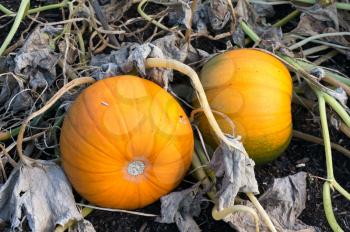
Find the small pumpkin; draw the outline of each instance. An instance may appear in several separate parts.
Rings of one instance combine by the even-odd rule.
[[[260,164],[268,162],[279,156],[286,148],[290,142],[292,131],[291,104],[292,90],[292,82],[290,74],[284,64],[270,54],[254,49],[238,49],[223,53],[215,57],[205,64],[201,71],[200,75],[201,81],[206,93],[211,108],[225,114],[234,122],[235,128],[235,134],[242,136],[242,141],[250,157]],[[214,145],[213,135],[205,118],[201,116],[200,123],[200,127],[205,137]],[[229,124],[223,118],[218,116],[217,119],[220,126],[225,133],[230,133],[232,130]]]
[[[155,201],[175,188],[183,178],[191,163],[194,142],[191,125],[184,111],[175,99],[168,93],[153,82],[133,76],[119,76],[98,81],[83,91],[72,104],[62,126],[60,141],[62,164],[65,171],[74,188],[86,199],[92,203],[104,207],[126,209],[134,209],[143,207]]]

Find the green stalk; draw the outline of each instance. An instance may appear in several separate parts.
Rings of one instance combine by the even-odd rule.
[[[51,4],[35,8],[31,9],[28,10],[27,14],[34,14],[36,13],[45,11],[50,10],[61,8],[63,8],[67,6],[69,1],[67,0],[63,0],[62,2],[54,4]],[[4,13],[4,14],[8,16],[13,17],[17,15],[18,14],[8,9],[1,4],[0,5],[0,11]]]
[[[295,69],[299,71],[303,70],[309,73],[310,72],[314,69],[318,67],[323,68],[323,69],[325,72],[325,76],[327,76],[341,82],[346,85],[350,86],[350,79],[345,77],[341,75],[336,73],[335,71],[331,71],[323,67],[317,66],[311,63],[307,62],[303,60],[297,59],[292,58],[282,54],[277,54],[281,59],[290,65]]]
[[[137,7],[137,10],[138,12],[143,18],[152,23],[156,26],[164,30],[172,32],[171,31],[171,30],[162,24],[158,22],[153,19],[142,10],[143,5],[146,3],[147,3],[148,0],[142,0]]]
[[[346,190],[340,185],[339,184],[338,182],[334,181],[333,183],[332,181],[332,186],[341,194],[348,200],[350,201],[350,193]]]
[[[209,162],[209,161],[204,153],[201,143],[197,140],[195,140],[195,150],[201,163],[204,167],[203,168],[208,176],[211,178],[209,179],[215,183],[216,179],[215,173],[211,170],[208,168]]]
[[[62,2],[55,4],[46,5],[41,7],[39,7],[32,9],[28,10],[28,14],[33,14],[44,11],[56,9],[60,8],[64,8],[64,7],[68,6],[68,0],[63,0]]]
[[[331,185],[337,184],[334,178],[333,169],[332,156],[331,151],[330,140],[327,122],[326,109],[324,95],[320,91],[316,90],[317,98],[318,96],[320,116],[322,128],[322,132],[324,140],[325,152],[326,156],[327,180],[324,184],[323,189],[323,201],[326,218],[329,224],[333,231],[339,232],[343,232],[342,228],[338,224],[334,215],[331,199],[330,188]]]
[[[332,206],[330,190],[330,183],[327,181],[326,181],[323,186],[323,202],[326,218],[329,224],[333,231],[338,232],[343,232],[343,230],[337,222],[333,211]]]
[[[20,127],[17,127],[15,128],[5,132],[0,132],[0,142],[3,141],[5,141],[13,137],[18,135]]]
[[[13,12],[1,4],[0,5],[0,11],[4,13],[4,14],[9,16],[10,15],[15,13]]]
[[[17,14],[14,22],[5,40],[1,46],[0,49],[0,56],[2,56],[2,55],[12,40],[25,14],[25,13],[29,7],[30,1],[31,0],[22,0]]]
[[[293,50],[298,48],[301,47],[309,42],[310,42],[314,40],[326,37],[337,36],[349,36],[350,34],[350,32],[336,32],[332,33],[325,33],[312,36],[306,38],[302,40],[297,43],[294,44],[287,49]]]
[[[324,99],[337,113],[348,127],[350,127],[350,117],[346,111],[344,109],[339,102],[329,95],[325,93],[322,93]]]
[[[303,50],[303,52],[302,52],[304,56],[309,56],[311,55],[319,52],[322,51],[329,49],[329,46],[325,45],[318,45],[320,46],[315,46],[308,49]]]
[[[300,15],[301,12],[299,10],[295,10],[293,11],[289,14],[283,18],[279,20],[279,21],[272,25],[272,27],[280,27],[286,24],[293,19],[299,15]]]
[[[326,107],[325,100],[322,93],[318,90],[316,90],[316,93],[318,98],[320,115],[321,125],[322,129],[322,133],[324,141],[325,152],[326,158],[327,178],[330,182],[334,180],[333,167],[332,157],[331,150],[331,146],[329,132],[327,118],[326,111]]]
[[[252,39],[254,43],[258,43],[262,40],[261,39],[251,28],[246,22],[242,21],[241,20],[240,25],[245,34],[247,34],[250,38],[251,39]]]
[[[204,170],[203,166],[200,161],[196,152],[194,150],[192,157],[192,169],[194,170],[193,174],[197,180],[201,181],[201,185],[202,184],[204,188],[211,188],[212,186],[212,184]],[[210,199],[216,202],[216,195],[215,191],[212,190],[207,193]]]

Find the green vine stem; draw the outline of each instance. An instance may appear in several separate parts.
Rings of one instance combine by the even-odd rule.
[[[253,40],[254,43],[258,44],[261,40],[261,39],[251,28],[245,21],[241,20],[240,23],[240,25],[243,31],[249,36],[251,40]]]
[[[142,8],[145,3],[147,3],[148,0],[143,0],[138,4],[137,9],[138,13],[145,19],[148,21],[149,21],[158,27],[164,30],[172,32],[171,31],[168,27],[167,27],[151,18],[151,17],[144,12]]]
[[[0,48],[0,56],[2,56],[8,45],[9,45],[13,38],[28,8],[29,8],[30,0],[22,0],[17,14],[13,24],[10,30],[10,31],[6,37]]]
[[[325,100],[321,92],[317,90],[315,90],[318,98],[320,115],[322,131],[326,156],[327,180],[334,181],[333,166],[331,151],[331,148],[329,132],[327,118],[326,111],[326,107]]]
[[[214,188],[213,190],[213,185],[206,173],[196,152],[197,151],[194,151],[192,157],[192,164],[193,174],[197,180],[199,180],[204,187],[206,189],[210,189],[210,190],[207,194],[211,200],[212,199],[215,203],[216,199],[216,192]]]
[[[337,222],[334,214],[331,200],[330,187],[330,183],[327,181],[326,181],[323,186],[323,202],[326,218],[329,224],[333,231],[338,232],[343,232],[343,230]]]
[[[331,183],[333,188],[335,189],[348,200],[350,201],[350,193],[346,190],[340,185],[339,184],[339,183],[335,181]]]
[[[13,137],[18,135],[20,127],[16,127],[16,128],[8,130],[9,131],[0,131],[0,142],[5,141]]]
[[[326,156],[327,178],[328,180],[324,183],[323,192],[323,196],[324,208],[327,220],[334,231],[343,231],[337,222],[333,213],[330,192],[330,187],[334,187],[338,192],[344,196],[350,201],[350,194],[343,188],[337,183],[334,177],[333,168],[331,148],[327,119],[326,110],[326,103],[325,98],[326,94],[318,90],[315,90],[318,98],[320,115],[321,124],[322,128],[322,132],[324,140],[325,152]]]
[[[293,50],[303,46],[304,45],[314,40],[315,40],[326,37],[337,36],[349,36],[350,34],[350,32],[335,32],[333,33],[325,33],[312,36],[306,38],[302,40],[297,43],[294,44],[289,47],[290,50]]]
[[[3,13],[8,16],[12,14],[14,14],[14,12],[10,10],[1,4],[0,5],[0,11]]]
[[[195,140],[195,146],[196,154],[197,154],[202,166],[206,173],[206,174],[214,184],[216,181],[216,177],[214,172],[208,168],[209,162],[209,161],[203,151],[203,148],[200,146],[202,146],[198,140]]]
[[[288,62],[295,66],[299,66],[305,70],[306,72],[310,72],[311,71],[318,66],[304,60],[298,59],[293,59],[288,58]],[[325,72],[325,76],[327,76],[337,80],[349,86],[350,88],[350,79],[343,76],[335,72],[337,71],[333,70],[330,70],[326,68],[322,67],[321,67]],[[283,55],[279,55],[283,60],[287,60],[287,57]]]
[[[281,27],[283,26],[296,17],[300,15],[301,12],[299,10],[295,10],[293,11],[283,18],[279,20],[279,21],[272,25],[272,27]]]
[[[319,94],[322,94],[324,99],[337,113],[347,126],[350,127],[350,117],[349,115],[344,109],[339,102],[329,95],[323,92]]]
[[[316,46],[303,50],[302,52],[305,57],[308,56],[312,55],[319,52],[329,49],[329,46],[325,45],[318,45],[320,46]]]
[[[63,0],[62,2],[53,4],[49,4],[44,6],[34,8],[27,11],[27,14],[34,14],[40,12],[56,9],[60,8],[64,8],[64,7],[68,6],[69,1],[67,0]],[[0,5],[0,11],[4,13],[7,16],[13,17],[17,15],[17,13],[13,12],[1,4]]]

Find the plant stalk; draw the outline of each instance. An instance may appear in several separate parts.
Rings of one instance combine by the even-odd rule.
[[[30,1],[31,0],[22,0],[15,19],[13,24],[8,34],[5,39],[0,48],[0,56],[2,56],[4,52],[12,40],[19,27],[24,16],[29,7]]]

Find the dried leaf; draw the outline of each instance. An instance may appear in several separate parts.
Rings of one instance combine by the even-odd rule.
[[[2,79],[1,83],[2,87],[0,93],[0,105],[4,106],[8,111],[12,111],[12,113],[16,113],[20,111],[25,110],[31,107],[33,103],[33,100],[31,96],[28,91],[24,90],[24,87],[22,83],[21,84],[15,79],[13,75],[9,74],[5,75],[0,79]]]
[[[35,162],[27,160],[29,164],[24,165],[21,161],[16,168],[12,172],[8,180],[0,189],[0,219],[11,223],[11,229],[20,229],[21,221],[25,216],[32,231],[39,232],[53,231],[56,225],[63,225],[72,220],[81,220],[82,216],[77,209],[75,203],[70,184],[62,170],[58,165],[51,161],[45,161],[41,160]]]
[[[299,25],[289,34],[294,34],[304,36],[312,36],[325,33],[331,33],[345,31],[350,31],[350,16],[345,12],[338,13],[335,3],[327,6],[322,6],[318,3],[310,7],[301,7],[296,5],[297,9],[303,12],[300,17]],[[337,44],[342,46],[350,47],[350,40],[348,40],[346,36],[334,36],[330,37],[325,37],[318,39],[320,40]],[[349,50],[339,49],[339,51],[348,56],[350,56]],[[349,16],[347,20],[346,16]]]
[[[209,3],[208,1],[203,3],[202,4],[200,0],[197,3],[197,8],[194,13],[193,16],[192,23],[192,27],[193,31],[199,33],[204,34],[208,34],[207,24],[209,23],[209,18],[208,13]]]
[[[110,1],[102,0],[100,1],[99,1],[102,6],[101,5],[102,10],[108,21],[108,22],[112,22],[120,19],[129,8],[133,5],[133,1],[127,0],[111,0],[109,4],[103,4],[103,2],[108,2]]]
[[[193,216],[199,216],[201,210],[200,206],[203,196],[203,192],[200,188],[200,183],[197,184],[187,189],[183,190],[179,192],[173,192],[161,198],[161,217],[155,220],[161,223],[176,223],[178,229],[182,232],[195,232],[200,230],[193,218]]]
[[[275,13],[274,9],[272,5],[264,4],[255,4],[253,3],[251,4],[254,10],[259,17],[273,17]]]
[[[269,24],[266,23],[264,17],[270,14],[274,14],[273,10],[269,7],[264,7],[252,5],[246,0],[239,0],[235,8],[236,16],[238,22],[244,21],[249,24],[252,28],[259,36],[262,40],[259,46],[268,50],[273,51],[282,47],[283,47],[282,38],[283,34],[281,28],[274,28]],[[236,28],[232,36],[234,42],[241,47],[245,47],[245,34],[241,28],[240,24],[236,22]]]
[[[168,13],[169,22],[167,22],[171,25],[179,25],[184,26],[185,29],[191,28],[191,17],[192,13],[191,8],[187,2],[181,1],[175,1],[177,2],[171,5],[170,4],[169,15]]]
[[[299,172],[299,173],[282,178],[276,178],[272,186],[268,189],[265,192],[259,199],[260,202],[266,211],[278,231],[289,232],[316,232],[317,228],[304,224],[301,220],[297,219],[305,208],[306,196],[306,172]],[[230,223],[233,228],[240,232],[255,232],[255,224],[252,217],[240,211],[239,213],[232,214],[225,218],[225,221]],[[260,231],[269,231],[265,224],[264,225],[260,219]],[[243,204],[252,207],[254,207],[250,201],[243,201]]]
[[[17,54],[15,58],[15,73],[22,76],[29,81],[29,85],[34,91],[38,88],[44,88],[52,84],[56,77],[56,65],[58,61],[59,55],[54,52],[54,48],[51,47],[52,36],[58,33],[62,29],[51,27],[46,26],[42,28],[37,27],[31,34],[25,42],[23,46]]]
[[[254,168],[255,164],[253,160],[249,158],[241,142],[237,139],[227,136],[228,139],[238,147],[240,147],[240,150],[228,147],[224,142],[215,150],[212,160],[211,159],[210,167],[215,171],[216,175],[219,179],[217,182],[218,184],[217,188],[218,200],[218,209],[221,210],[232,205],[232,203],[239,192],[252,192],[256,194],[259,194],[258,186],[257,182],[255,178]]]
[[[226,25],[230,18],[230,12],[228,9],[228,5],[227,0],[211,0],[209,5],[208,12],[209,21],[211,26],[214,30],[220,30]]]
[[[187,46],[181,46],[181,43],[177,37],[173,34],[172,34],[156,40],[151,43],[138,44],[136,43],[126,45],[117,51],[112,51],[110,55],[102,54],[92,57],[91,61],[91,65],[102,67],[94,75],[99,79],[125,73],[131,72],[134,66],[141,76],[147,77],[162,86],[166,88],[168,87],[168,82],[172,80],[173,74],[172,70],[153,68],[147,74],[145,67],[145,59],[150,58],[169,58],[178,60],[182,62],[187,58]]]

